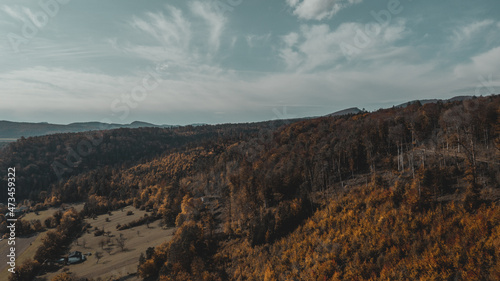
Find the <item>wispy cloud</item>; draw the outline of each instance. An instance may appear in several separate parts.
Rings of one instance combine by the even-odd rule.
[[[99,96],[106,92],[109,97],[122,89],[126,89],[127,85],[112,76],[90,72],[76,71],[60,68],[36,67],[32,67],[0,74],[2,81],[0,88],[2,91],[11,92],[16,90],[16,81],[22,81],[31,85],[31,87],[21,87],[17,89],[18,95],[27,94],[36,94],[40,91],[44,91],[47,94],[51,92],[56,95],[59,94],[72,96],[72,90],[78,89],[77,93],[86,93],[82,96],[90,96],[94,95]],[[96,88],[100,89],[98,94],[95,92]]]
[[[162,12],[147,12],[143,18],[134,16],[130,23],[133,28],[153,38],[156,42],[148,45],[137,43],[131,43],[123,49],[129,52],[134,53],[146,59],[154,61],[165,60],[178,62],[185,61],[189,56],[189,50],[191,38],[190,22],[184,16],[182,11],[172,6],[166,5],[167,18]],[[113,45],[117,47],[115,40]]]
[[[15,5],[10,6],[6,5],[4,5],[0,7],[0,11],[2,11],[6,14],[13,19],[14,19],[21,22],[28,22],[28,21],[33,24],[38,28],[42,28],[46,21],[37,17],[37,15],[28,7],[21,6]]]
[[[219,49],[221,37],[226,25],[227,21],[226,17],[222,13],[220,9],[216,9],[213,5],[213,3],[197,1],[193,2],[190,2],[189,6],[192,13],[206,21],[209,27],[209,41],[212,51],[216,51]]]
[[[250,34],[245,36],[246,41],[248,46],[252,48],[258,46],[265,46],[271,37],[271,33],[266,33],[268,34],[260,35]]]
[[[129,23],[132,28],[148,36],[141,41],[130,41],[126,44],[119,44],[117,39],[109,39],[108,42],[115,48],[130,54],[134,54],[140,57],[155,63],[163,61],[169,63],[172,67],[182,71],[194,70],[201,71],[203,65],[209,63],[217,53],[221,45],[222,38],[227,22],[227,18],[211,3],[196,1],[188,3],[188,13],[167,4],[164,11],[148,12],[140,16],[134,16]],[[230,46],[236,43],[235,39],[227,43]],[[154,40],[148,40],[148,37]]]
[[[471,12],[451,5],[445,18],[433,1],[401,1],[406,9],[380,28],[369,23],[377,22],[369,11],[387,8],[387,1],[374,3],[358,0],[321,0],[245,1],[239,6],[230,5],[230,10],[216,5],[237,1],[178,0],[174,1],[145,1],[137,6],[134,0],[123,0],[123,6],[105,13],[96,12],[103,4],[97,0],[87,0],[84,4],[75,2],[60,9],[59,16],[51,18],[48,25],[17,55],[11,54],[8,40],[0,40],[0,118],[33,121],[88,120],[112,113],[109,106],[113,100],[125,98],[147,73],[156,70],[161,82],[130,114],[124,122],[143,120],[158,123],[182,124],[198,122],[245,122],[275,118],[272,109],[281,105],[293,105],[288,114],[300,116],[311,116],[324,114],[347,107],[356,106],[372,109],[417,98],[449,97],[455,93],[473,94],[480,74],[493,87],[499,86],[500,60],[500,19],[493,11],[497,4],[494,0],[485,0],[483,8]],[[43,11],[36,0],[0,1],[0,27],[2,34],[14,33],[22,35],[24,22],[33,22],[33,16]],[[343,43],[353,48],[354,55],[346,56]],[[92,21],[87,21],[89,15],[93,15]]]
[[[490,19],[484,19],[486,20],[472,22],[455,29],[450,37],[450,38],[456,48],[457,47],[466,43],[473,38],[480,35],[486,28],[492,26],[496,22]]]
[[[455,67],[454,72],[458,79],[476,79],[478,75],[483,75],[487,76],[492,75],[498,75],[500,72],[500,47],[496,47],[476,56],[472,57],[470,62],[458,65]]]
[[[389,55],[399,55],[404,48],[395,47],[391,44],[401,39],[408,33],[405,20],[400,19],[393,22],[391,25],[381,28],[378,34],[374,36],[369,36],[364,33],[365,25],[359,23],[349,22],[341,24],[337,29],[331,30],[329,26],[325,24],[315,25],[302,25],[299,33],[292,32],[282,38],[283,46],[279,52],[280,57],[283,59],[289,70],[293,70],[299,72],[309,72],[319,68],[335,68],[346,60],[346,53],[342,48],[342,44],[350,45],[356,54],[355,59],[359,61],[379,59],[383,58],[387,59]],[[361,33],[364,34],[362,47],[356,43]]]
[[[357,4],[362,2],[364,0],[286,0],[287,4],[293,9],[293,14],[297,16],[302,19],[311,20],[321,20],[325,19],[330,18],[336,14],[341,10],[352,5]]]
[[[237,36],[233,36],[231,40],[230,47],[232,49],[234,48],[238,40],[238,37]]]

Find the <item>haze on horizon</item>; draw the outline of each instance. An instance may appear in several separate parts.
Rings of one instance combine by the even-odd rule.
[[[500,92],[500,2],[492,0],[479,1],[343,0],[219,0],[209,1],[193,0],[151,1],[113,0],[109,1],[57,0],[0,0],[0,120],[67,124],[73,122],[98,121],[123,124],[138,120],[159,124],[228,123],[324,115],[349,107],[365,108],[371,110],[416,99],[445,98],[461,95],[487,95]]]

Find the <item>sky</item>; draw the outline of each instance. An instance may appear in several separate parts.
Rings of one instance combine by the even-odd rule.
[[[73,122],[97,121],[123,124],[138,120],[157,124],[236,123],[302,117],[320,116],[351,107],[374,110],[418,99],[438,98],[443,99],[461,95],[489,95],[500,91],[500,2],[496,0],[399,0],[173,0],[169,1],[97,0],[0,0],[0,120],[65,124]]]

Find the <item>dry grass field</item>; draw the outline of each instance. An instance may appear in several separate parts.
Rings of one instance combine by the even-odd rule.
[[[26,238],[16,238],[16,265],[21,265],[24,261],[33,257],[37,248],[41,245],[43,236],[46,234],[43,232]],[[7,261],[7,255],[10,247],[12,247],[7,244],[7,240],[2,240],[0,243],[0,253],[2,253],[0,257],[0,281],[7,281],[9,275]]]
[[[45,219],[49,218],[51,216],[58,210],[68,209],[71,208],[75,208],[75,210],[79,212],[83,210],[84,204],[85,203],[80,203],[76,204],[63,204],[63,208],[50,208],[46,210],[42,211],[40,211],[38,215],[33,212],[28,213],[23,216],[22,219],[28,221],[35,220],[39,220],[43,223]]]
[[[42,244],[42,240],[45,235],[45,232],[42,232],[29,237],[16,237],[16,265],[21,265],[25,260],[32,259],[38,247]],[[7,240],[2,240],[0,243],[0,253],[2,253],[0,256],[0,281],[8,280],[9,273],[8,271],[7,258],[6,256],[8,252],[10,247],[7,243]],[[42,223],[47,218],[53,215],[60,208],[50,208],[50,209],[42,211],[37,215],[33,212],[27,214],[22,217],[22,219],[27,221],[39,219]],[[73,204],[65,206],[65,208],[73,207],[78,211],[82,211],[84,204],[82,203],[78,204]]]
[[[79,277],[90,278],[100,278],[104,280],[123,278],[119,280],[141,280],[134,275],[137,269],[140,254],[145,252],[148,247],[156,246],[171,239],[175,228],[165,229],[161,228],[158,221],[152,223],[148,226],[144,225],[120,231],[115,230],[117,224],[125,224],[144,216],[145,211],[141,211],[129,206],[122,211],[118,210],[108,214],[98,216],[97,219],[85,219],[91,226],[88,233],[87,232],[71,245],[70,251],[79,251],[85,254],[91,253],[83,263],[64,266],[57,272],[48,274],[44,276],[49,280],[58,274],[64,271],[69,271]],[[109,236],[94,236],[94,227],[111,232]],[[117,244],[116,240],[121,234],[125,239],[125,246],[123,252]],[[100,252],[104,255],[98,262],[95,253]],[[127,211],[134,211],[133,215],[128,216]]]

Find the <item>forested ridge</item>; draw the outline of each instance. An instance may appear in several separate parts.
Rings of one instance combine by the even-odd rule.
[[[55,160],[64,163],[67,152],[64,147],[78,147],[85,134],[66,134],[24,139],[12,144],[2,151],[2,167],[17,166],[23,183],[34,188],[25,194],[33,206],[50,206],[68,202],[87,201],[81,216],[103,213],[127,205],[149,210],[166,225],[178,227],[174,239],[147,252],[140,257],[139,275],[147,280],[472,280],[500,280],[500,96],[489,96],[446,103],[411,104],[404,108],[389,108],[370,113],[303,120],[163,129],[122,129],[102,132],[102,142],[71,171],[58,178],[50,167]]]
[[[30,199],[40,201],[39,193],[49,191],[51,184],[66,180],[72,176],[95,170],[111,168],[127,168],[177,151],[199,146],[216,147],[218,143],[234,142],[244,136],[248,137],[254,135],[260,130],[268,130],[275,125],[275,121],[250,124],[233,124],[210,126],[190,126],[175,128],[153,128],[119,129],[104,131],[91,131],[83,133],[74,133],[56,134],[38,137],[21,138],[0,151],[0,167],[3,171],[9,167],[16,167],[18,174],[17,180],[20,186],[30,187],[21,189],[17,195],[19,199]],[[5,194],[0,195],[1,202],[5,202]],[[1,177],[2,183],[5,183],[5,178]]]

